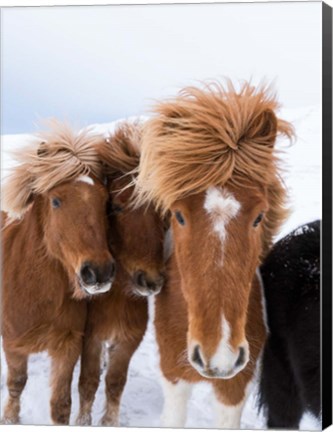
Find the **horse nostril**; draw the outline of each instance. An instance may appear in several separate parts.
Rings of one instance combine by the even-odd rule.
[[[81,268],[80,272],[80,276],[84,284],[87,285],[94,286],[92,285],[105,284],[111,282],[115,274],[115,264],[113,260],[108,262],[102,266],[95,265],[91,263],[85,263]]]
[[[199,345],[196,345],[194,348],[191,359],[192,359],[193,362],[197,364],[200,368],[204,368],[204,363],[203,361],[200,353],[200,349]]]
[[[160,285],[158,284],[154,281],[146,280],[146,285],[149,290],[153,291],[157,290],[155,289]]]
[[[245,349],[242,347],[240,347],[239,350],[239,355],[237,360],[235,364],[235,367],[240,367],[240,366],[244,365],[245,361]]]
[[[97,282],[97,276],[94,270],[90,265],[91,264],[85,264],[81,267],[80,274],[81,278],[85,285],[95,285]]]
[[[144,288],[147,288],[148,286],[145,272],[141,271],[137,271],[134,275],[134,280],[137,285]]]

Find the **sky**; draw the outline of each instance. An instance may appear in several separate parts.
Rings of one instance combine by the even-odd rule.
[[[282,105],[288,109],[321,104],[321,3],[314,2],[299,3],[163,5],[124,6],[46,7],[5,8],[1,14],[1,115],[1,134],[28,132],[36,131],[38,120],[49,117],[56,117],[81,125],[107,122],[134,115],[147,114],[156,99],[175,95],[180,88],[206,80],[230,78],[235,81],[252,79],[254,85],[263,79],[273,81]]]

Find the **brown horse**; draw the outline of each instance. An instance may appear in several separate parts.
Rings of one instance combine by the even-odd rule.
[[[139,175],[137,181],[138,195],[137,202],[154,202],[159,210],[172,212],[171,226],[173,231],[174,251],[168,264],[168,282],[155,301],[155,325],[160,354],[160,364],[163,374],[165,402],[162,418],[163,426],[183,427],[186,419],[186,405],[192,384],[204,380],[212,383],[218,403],[218,428],[239,428],[241,412],[255,374],[256,364],[265,340],[266,332],[263,314],[261,289],[256,269],[272,243],[272,239],[285,217],[285,191],[279,175],[278,161],[274,145],[278,133],[291,134],[291,126],[276,117],[277,102],[264,88],[256,89],[245,83],[238,93],[230,82],[226,88],[217,83],[201,88],[187,88],[176,98],[158,105],[154,116],[147,124],[144,130]]]
[[[126,382],[129,361],[143,338],[148,321],[147,299],[143,297],[160,291],[164,281],[163,272],[163,239],[164,235],[162,219],[152,206],[133,209],[130,205],[134,187],[131,172],[139,165],[141,128],[140,124],[123,123],[106,141],[104,146],[99,146],[99,152],[105,164],[111,196],[111,205],[109,211],[110,233],[110,246],[117,263],[117,274],[111,291],[91,301],[88,306],[88,312],[81,363],[81,371],[79,383],[80,401],[80,411],[76,423],[80,425],[91,425],[91,411],[96,391],[99,384],[101,356],[103,342],[109,341],[108,355],[109,359],[106,377],[106,403],[105,412],[100,422],[103,425],[118,425],[120,399]]]
[[[3,345],[8,366],[7,384],[9,395],[4,411],[3,422],[12,424],[19,423],[20,397],[27,380],[27,362],[29,354],[47,350],[52,359],[52,379],[51,416],[54,423],[68,424],[71,408],[71,384],[73,370],[81,351],[86,315],[86,302],[78,300],[109,291],[114,278],[115,266],[107,242],[107,226],[106,209],[108,193],[103,181],[100,159],[97,151],[98,143],[104,140],[102,136],[93,135],[88,129],[75,134],[68,126],[55,122],[50,131],[37,137],[42,143],[34,143],[17,155],[18,163],[3,190],[3,207],[8,216],[2,213],[4,225],[2,233],[2,327]]]

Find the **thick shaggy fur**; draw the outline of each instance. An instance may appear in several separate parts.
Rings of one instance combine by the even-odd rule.
[[[102,346],[106,340],[111,345],[108,351],[109,362],[105,382],[106,401],[105,410],[100,422],[103,425],[118,425],[120,401],[127,378],[127,373],[130,360],[141,341],[145,332],[148,319],[148,306],[146,298],[134,294],[136,281],[135,277],[140,271],[145,276],[151,290],[160,279],[160,274],[163,268],[163,223],[153,206],[134,208],[130,205],[133,192],[132,177],[132,170],[138,168],[141,131],[141,124],[124,122],[120,124],[112,135],[98,148],[107,178],[111,204],[108,217],[110,226],[109,243],[117,264],[117,272],[115,281],[110,292],[92,300],[89,304],[84,339],[79,386],[80,398],[80,411],[76,422],[80,425],[92,424],[91,411],[94,399],[99,383]]]
[[[40,133],[33,137],[29,146],[13,153],[18,165],[12,172],[2,188],[2,198],[1,207],[11,218],[20,218],[28,207],[34,194],[43,194],[59,184],[74,179],[80,175],[91,175],[101,178],[102,169],[96,149],[97,145],[104,141],[101,135],[95,134],[89,129],[84,129],[78,133],[65,123],[54,120],[49,122],[49,130]]]
[[[12,215],[20,215],[20,220],[7,222],[7,216],[2,212],[2,221],[5,226],[2,231],[2,259],[1,325],[3,344],[8,366],[7,384],[9,395],[4,411],[4,423],[15,423],[19,422],[20,397],[27,379],[27,361],[30,353],[47,350],[52,360],[52,377],[51,416],[54,423],[68,424],[71,406],[71,384],[73,369],[81,351],[86,315],[86,303],[76,299],[85,297],[79,278],[79,272],[85,262],[93,263],[99,270],[113,261],[107,243],[107,224],[105,210],[108,195],[105,186],[101,181],[102,167],[95,144],[104,140],[102,136],[92,136],[86,131],[76,134],[66,126],[55,124],[50,134],[42,135],[47,141],[39,146],[35,146],[20,155],[21,165],[15,167],[5,189],[5,205]],[[92,175],[92,184],[74,180],[83,173]],[[56,198],[57,206],[53,204]]]
[[[183,89],[177,98],[161,103],[154,108],[155,115],[144,127],[142,142],[142,155],[137,183],[138,201],[156,202],[157,207],[167,211],[174,202],[187,196],[206,191],[211,186],[227,185],[249,187],[255,183],[269,188],[269,211],[266,215],[264,223],[264,252],[268,250],[271,238],[276,234],[278,228],[288,215],[285,206],[286,192],[281,182],[279,172],[278,153],[272,144],[279,133],[291,138],[293,134],[293,127],[285,121],[275,117],[274,113],[278,108],[278,104],[274,96],[265,88],[256,88],[247,83],[243,84],[238,93],[229,81],[225,87],[218,83],[209,84],[202,89],[192,87]],[[264,126],[269,128],[264,134],[258,133]]]
[[[134,170],[136,170],[139,164],[140,156],[140,151],[143,125],[139,122],[121,122],[116,128],[113,134],[105,140],[104,144],[99,147],[100,151],[103,156],[104,167],[107,174],[111,179],[115,178],[119,178],[120,175],[129,175]]]
[[[153,202],[162,212],[171,211],[174,251],[168,263],[168,282],[156,300],[155,325],[160,354],[162,372],[168,383],[168,393],[163,414],[164,426],[184,427],[184,416],[176,402],[177,382],[194,383],[205,379],[213,385],[217,398],[227,411],[218,426],[222,428],[239,428],[241,410],[248,394],[248,385],[253,378],[258,357],[265,341],[266,333],[262,312],[260,285],[255,273],[258,265],[267,252],[287,213],[285,208],[286,192],[279,174],[279,162],[275,146],[276,138],[281,133],[291,137],[292,127],[276,117],[277,102],[264,87],[256,89],[245,83],[238,93],[229,82],[225,88],[217,83],[202,88],[186,88],[174,99],[160,103],[155,110],[155,116],[144,125],[139,173],[137,182],[138,202]],[[239,360],[241,367],[237,370],[236,358],[229,361],[235,368],[223,364],[228,355],[219,353],[224,331],[221,327],[222,315],[229,322],[230,332],[228,354],[235,355],[240,352],[240,346],[248,348],[249,361]],[[206,210],[207,195],[213,188],[216,195],[231,197],[238,206],[235,216],[226,222],[227,208],[217,209],[212,213]],[[215,228],[214,219],[220,217],[223,222]],[[216,232],[227,234],[222,242]],[[255,223],[259,215],[261,223]]]
[[[268,416],[268,427],[293,429],[299,427],[300,420],[304,412],[308,410],[318,418],[321,410],[320,395],[320,221],[316,221],[300,227],[275,244],[261,267],[261,271],[266,299],[268,322],[270,333],[264,350],[262,374],[260,384],[260,404]]]

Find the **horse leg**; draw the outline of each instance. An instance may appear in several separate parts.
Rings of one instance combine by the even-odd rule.
[[[252,388],[254,376],[254,371],[248,370],[246,372],[240,373],[231,379],[229,380],[217,380],[213,382],[213,386],[216,397],[216,428],[223,429],[240,429],[241,416],[246,401]]]
[[[162,379],[162,384],[164,396],[164,402],[163,411],[161,417],[161,423],[162,427],[168,427],[181,428],[185,427],[186,420],[187,414],[187,405],[191,392],[192,388],[192,384],[180,378],[177,382],[172,382],[163,376]]]
[[[8,366],[8,370],[7,385],[9,394],[4,411],[2,422],[4,424],[15,424],[19,423],[20,401],[20,397],[23,390],[25,386],[27,379],[27,364],[28,356],[15,353],[9,351],[5,351]]]
[[[51,417],[54,424],[66,425],[69,424],[71,409],[71,386],[74,368],[80,353],[80,348],[76,347],[79,349],[68,350],[67,355],[52,355],[52,365],[51,386],[52,390],[51,403]]]
[[[132,356],[141,342],[143,335],[135,339],[128,341],[119,341],[108,349],[109,358],[107,374],[105,380],[106,405],[104,414],[99,423],[104,426],[119,426],[119,412],[121,396],[127,380],[128,367]]]
[[[297,386],[288,360],[287,359],[287,354],[279,340],[271,335],[268,340],[264,350],[262,372],[260,387],[260,393],[261,403],[267,413],[267,428],[279,428],[298,429],[300,420],[303,412],[302,404]]]
[[[240,425],[241,415],[245,404],[245,400],[241,400],[241,401],[234,405],[230,405],[222,402],[218,399],[216,406],[216,428],[223,429],[240,429]]]
[[[100,365],[101,359],[102,344],[99,339],[95,337],[88,331],[84,337],[83,346],[83,350],[81,358],[81,368],[79,381],[80,411],[76,421],[76,425],[91,425],[92,420],[91,415],[92,408],[96,392],[98,388],[100,379],[100,373],[101,369]]]

